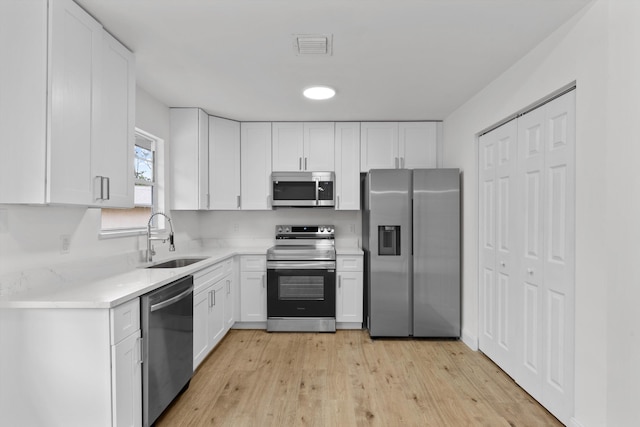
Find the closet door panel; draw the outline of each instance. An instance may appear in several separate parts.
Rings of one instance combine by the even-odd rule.
[[[546,104],[545,153],[545,176],[546,182],[544,198],[545,207],[544,250],[544,271],[545,301],[543,324],[545,329],[544,356],[545,371],[542,380],[543,403],[550,411],[563,420],[573,415],[574,376],[573,372],[574,350],[574,297],[575,233],[574,228],[575,206],[575,92],[571,92]]]
[[[539,400],[541,396],[542,326],[543,271],[544,264],[543,249],[543,207],[544,169],[544,131],[545,117],[543,108],[539,108],[518,118],[518,133],[519,153],[518,170],[521,177],[520,184],[523,191],[520,204],[524,222],[522,229],[521,267],[518,273],[518,278],[522,292],[521,304],[524,327],[522,331],[522,352],[519,358],[519,368],[515,379],[535,398]]]

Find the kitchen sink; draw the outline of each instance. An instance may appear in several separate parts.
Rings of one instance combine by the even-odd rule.
[[[202,261],[208,259],[205,257],[203,258],[180,258],[164,261],[157,264],[151,265],[145,268],[179,268],[183,267],[188,266],[197,262]]]

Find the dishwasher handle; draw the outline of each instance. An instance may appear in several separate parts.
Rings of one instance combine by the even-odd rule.
[[[161,302],[154,304],[150,306],[150,312],[153,312],[159,310],[175,303],[180,300],[185,298],[193,292],[193,285],[188,288],[188,289],[173,297]]]

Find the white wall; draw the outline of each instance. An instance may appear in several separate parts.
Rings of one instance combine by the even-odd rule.
[[[444,166],[461,167],[463,171],[464,200],[463,333],[465,342],[477,348],[478,326],[478,226],[477,221],[478,195],[476,134],[572,82],[577,82],[576,209],[576,296],[575,425],[592,426],[617,426],[640,425],[640,405],[636,402],[640,392],[640,312],[637,307],[640,296],[640,181],[636,163],[640,156],[640,143],[636,127],[640,114],[640,35],[636,26],[640,19],[640,2],[633,0],[595,0],[575,17],[479,93],[444,120]]]

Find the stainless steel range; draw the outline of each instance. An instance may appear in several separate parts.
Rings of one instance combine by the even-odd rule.
[[[304,226],[292,225],[277,225],[276,230],[276,245],[267,250],[267,331],[331,332],[335,332],[336,291],[336,272],[335,231],[333,225]]]

